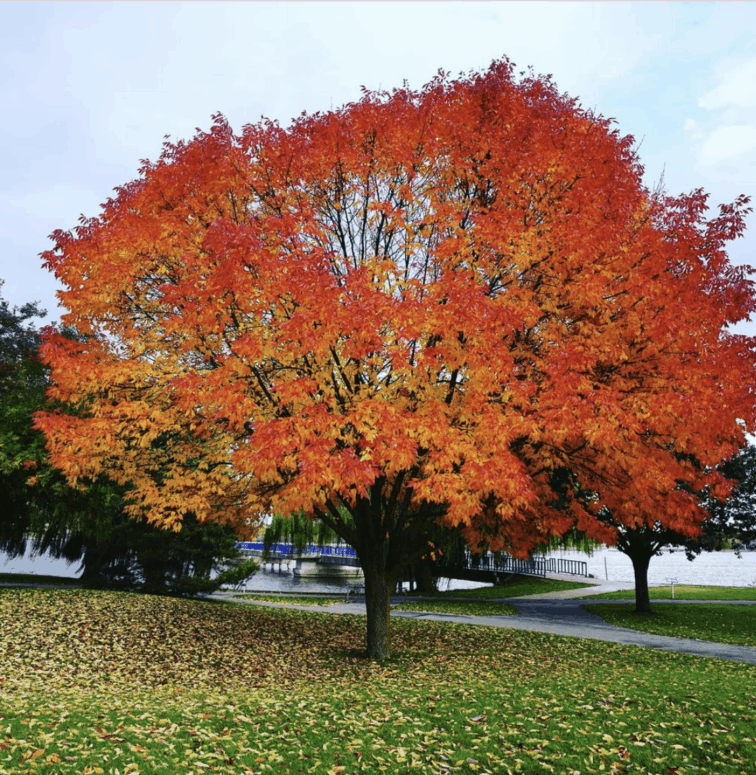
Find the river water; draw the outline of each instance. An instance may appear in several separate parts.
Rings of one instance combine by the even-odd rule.
[[[722,586],[749,586],[756,585],[756,551],[743,551],[738,559],[734,551],[711,552],[703,552],[692,561],[688,561],[684,552],[679,550],[672,553],[666,552],[652,558],[649,566],[648,579],[650,584],[666,584],[669,578],[676,578],[680,584],[688,584]],[[586,561],[589,573],[598,579],[616,582],[634,582],[632,563],[628,557],[614,548],[605,547],[589,555],[582,552],[571,551],[555,552],[546,556]]]
[[[351,586],[363,584],[362,579],[342,579],[328,580],[294,576],[285,565],[282,569],[278,563],[262,565],[260,571],[251,578],[241,589],[248,591],[271,592],[283,592],[292,594],[309,593],[344,593]],[[0,553],[0,572],[45,575],[52,575],[70,578],[77,578],[78,562],[68,565],[65,561],[52,559],[46,556],[33,558],[27,557],[8,559],[6,554]],[[441,579],[439,585],[440,589],[464,589],[492,585],[460,580]]]
[[[756,586],[756,551],[743,551],[739,559],[733,551],[703,553],[690,563],[682,550],[652,558],[649,569],[649,584],[666,584],[671,577],[677,579],[676,583],[722,586]],[[315,592],[344,591],[352,581],[342,580],[330,582],[320,579],[296,578],[284,568],[279,571],[277,566],[267,565],[245,585],[249,591]],[[557,551],[546,556],[587,562],[588,573],[598,579],[616,582],[633,582],[632,564],[626,556],[613,548],[602,548],[591,555],[574,551]],[[0,552],[0,572],[47,574],[76,578],[78,563],[70,564],[44,556],[33,558],[26,557],[10,560]],[[484,586],[474,582],[441,580],[441,588],[457,589]]]

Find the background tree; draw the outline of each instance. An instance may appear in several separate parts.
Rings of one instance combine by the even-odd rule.
[[[49,464],[43,434],[33,427],[33,413],[45,407],[45,393],[49,383],[48,369],[38,357],[39,335],[32,320],[45,314],[34,302],[12,310],[0,296],[0,549],[11,557],[23,556],[27,552],[80,563],[81,580],[97,586],[116,586],[166,594],[192,594],[212,591],[224,583],[237,583],[249,577],[258,568],[254,562],[245,561],[237,549],[234,529],[214,524],[201,525],[189,514],[179,534],[130,520],[123,515],[123,488],[105,477],[98,477],[83,488],[70,487],[61,473]]]
[[[661,554],[663,549],[695,543],[699,538],[702,524],[708,516],[705,509],[700,509],[694,518],[684,525],[684,532],[670,527],[667,521],[655,515],[649,515],[641,522],[628,524],[616,519],[611,509],[604,506],[597,514],[597,519],[615,532],[614,543],[619,551],[626,555],[630,560],[633,568],[636,606],[635,611],[641,614],[651,613],[651,607],[648,583],[648,571],[651,558]],[[575,484],[576,496],[588,504],[598,498],[598,494],[592,491],[587,491]],[[689,455],[684,458],[700,472],[701,466],[695,457]],[[684,483],[678,483],[678,487],[691,497],[696,497]]]
[[[637,613],[651,613],[651,608],[648,583],[648,569],[652,557],[662,554],[664,549],[683,548],[691,562],[702,551],[717,551],[744,544],[756,539],[756,449],[748,444],[742,449],[721,463],[717,468],[733,488],[727,494],[715,499],[707,487],[697,493],[690,493],[691,497],[697,497],[703,508],[699,515],[698,523],[691,522],[683,532],[668,527],[662,519],[648,519],[645,524],[632,526],[617,522],[607,508],[598,516],[601,520],[615,529],[617,534],[616,547],[628,556],[633,565]],[[688,458],[689,463],[700,468],[700,462],[691,454]],[[581,497],[590,498],[593,494],[584,492]]]
[[[672,547],[685,545],[687,541],[691,541],[690,535],[685,535],[664,527],[662,522],[658,521],[654,523],[635,527],[617,526],[617,548],[632,560],[635,588],[636,613],[651,613],[651,607],[648,583],[648,570],[652,557],[661,554],[663,549]]]
[[[15,556],[23,555],[33,506],[28,485],[29,479],[44,456],[44,437],[32,427],[32,413],[41,407],[47,385],[47,370],[38,357],[39,334],[32,320],[44,317],[46,313],[34,302],[13,309],[0,295],[0,550]],[[0,290],[5,281],[0,280]]]
[[[292,545],[295,552],[302,554],[308,545],[316,545],[322,547],[335,542],[342,542],[338,535],[324,523],[312,521],[302,511],[288,515],[274,515],[264,534],[263,542],[265,553],[269,552],[276,544],[283,543]]]
[[[187,515],[179,531],[168,530],[128,518],[120,511],[104,534],[84,536],[83,578],[89,586],[132,590],[151,594],[189,596],[216,591],[223,585],[237,585],[249,579],[258,569],[257,563],[243,558],[236,546],[237,538],[235,531],[228,526],[210,523],[200,524],[193,515]]]
[[[678,532],[696,532],[701,506],[675,482],[720,493],[723,478],[711,468],[738,448],[754,425],[753,374],[754,340],[728,334],[727,325],[745,319],[754,308],[753,284],[727,260],[725,244],[743,232],[748,199],[742,197],[708,222],[703,192],[672,198],[646,189],[632,139],[557,90],[548,77],[516,76],[508,60],[455,80],[442,73],[419,91],[366,92],[359,102],[325,114],[303,115],[285,129],[265,120],[235,136],[222,116],[190,142],[167,143],[161,156],[72,232],[58,231],[44,260],[64,286],[65,320],[88,338],[75,342],[51,335],[44,345],[57,399],[88,407],[80,417],[47,412],[38,416],[54,460],[72,480],[106,474],[129,489],[127,512],[170,527],[192,512],[201,520],[235,521],[259,513],[303,513],[326,524],[357,551],[365,575],[368,653],[377,658],[387,654],[390,595],[401,569],[429,552],[428,537],[436,524],[460,530],[470,547],[522,555],[572,527],[611,544],[618,532],[597,517],[608,508],[620,524],[637,528],[656,518]],[[556,490],[554,471],[574,471],[582,486],[601,496],[583,503],[569,486]],[[701,452],[704,469],[695,469],[678,454]]]
[[[756,541],[756,447],[749,443],[736,454],[722,463],[719,468],[723,475],[735,483],[733,490],[727,498],[723,500],[705,496],[705,504],[710,517],[704,524],[701,535],[697,540],[686,542],[685,547],[690,559],[701,551],[714,551],[745,546]]]
[[[19,308],[13,308],[0,296],[0,549],[11,557],[23,556],[27,551],[73,562],[80,559],[85,549],[84,537],[98,535],[120,507],[121,495],[109,480],[103,477],[92,483],[86,492],[70,488],[62,474],[48,464],[44,435],[33,427],[33,414],[45,406],[45,391],[49,384],[49,370],[40,360],[38,352],[40,335],[33,321],[47,314],[35,303],[28,303]]]

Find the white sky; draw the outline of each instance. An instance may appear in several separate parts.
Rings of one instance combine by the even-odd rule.
[[[650,187],[658,180],[664,166],[666,187],[672,195],[701,187],[711,193],[711,205],[732,201],[739,193],[756,194],[756,3],[373,2],[173,2],[69,3],[1,2],[0,7],[0,86],[2,162],[0,178],[0,277],[7,282],[0,292],[13,306],[37,299],[56,320],[55,279],[42,267],[38,254],[51,246],[50,232],[74,227],[80,214],[94,216],[115,187],[136,178],[140,159],[158,157],[164,135],[189,139],[197,127],[208,130],[213,112],[224,112],[235,131],[265,115],[287,125],[293,116],[341,105],[360,98],[360,86],[389,89],[407,79],[412,88],[421,88],[441,67],[453,74],[483,67],[506,54],[520,69],[552,74],[559,89],[579,98],[583,105],[615,118],[622,133],[635,135]],[[730,255],[736,263],[756,263],[756,217],[750,215],[748,235],[734,244]],[[740,329],[756,335],[756,322]]]

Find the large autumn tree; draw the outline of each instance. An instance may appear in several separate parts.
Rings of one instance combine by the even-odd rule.
[[[51,336],[44,347],[58,399],[82,405],[82,416],[40,415],[54,461],[74,479],[102,474],[134,485],[130,509],[159,524],[178,525],[189,510],[202,519],[232,521],[258,513],[303,513],[321,520],[356,549],[365,573],[368,654],[387,654],[390,594],[401,567],[433,551],[428,539],[435,524],[460,529],[470,546],[527,555],[536,545],[573,527],[611,544],[616,532],[595,518],[604,506],[625,525],[660,519],[681,532],[695,532],[702,516],[697,500],[677,485],[722,487],[713,465],[737,449],[754,425],[753,340],[728,334],[727,325],[746,318],[755,305],[751,282],[727,261],[726,242],[742,233],[748,199],[741,198],[707,222],[704,193],[669,198],[646,189],[632,139],[561,93],[547,77],[517,77],[510,62],[498,60],[487,71],[453,79],[442,73],[419,91],[365,92],[361,101],[324,114],[302,115],[287,128],[264,120],[235,135],[222,116],[188,142],[166,143],[161,157],[71,232],[58,231],[44,261],[64,285],[65,324],[77,328],[86,342]],[[684,453],[695,452],[705,466],[697,469],[685,463]],[[579,488],[597,493],[591,500],[574,497]]]

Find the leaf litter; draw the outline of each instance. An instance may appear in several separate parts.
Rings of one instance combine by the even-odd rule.
[[[756,667],[557,636],[440,623],[397,620],[393,622],[394,657],[380,664],[361,657],[364,621],[357,617],[80,590],[8,590],[0,592],[0,775],[22,773],[101,775],[232,773],[459,773],[707,773],[742,775],[756,758]]]

